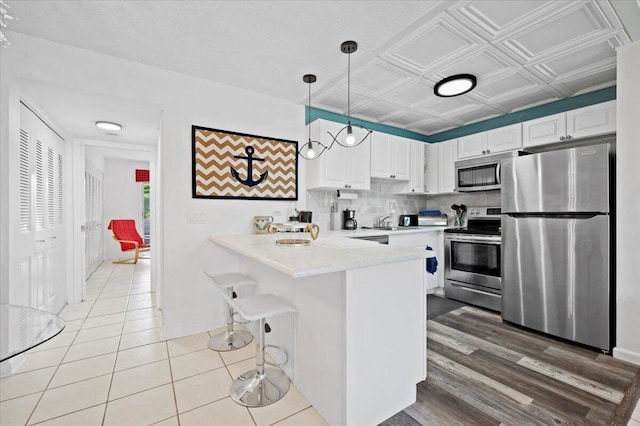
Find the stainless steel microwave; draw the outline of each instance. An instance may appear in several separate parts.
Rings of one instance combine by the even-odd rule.
[[[516,157],[524,153],[517,151],[508,152],[463,160],[455,161],[455,175],[456,183],[455,190],[458,192],[466,192],[492,190],[500,189],[501,184],[500,169],[500,165],[502,160]]]

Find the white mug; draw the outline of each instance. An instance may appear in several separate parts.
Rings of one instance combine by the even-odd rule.
[[[272,216],[254,216],[254,233],[259,234],[263,234],[267,233],[268,228],[269,224],[273,222],[273,220],[274,220]]]

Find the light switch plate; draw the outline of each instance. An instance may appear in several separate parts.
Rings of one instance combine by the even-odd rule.
[[[206,216],[199,210],[188,210],[187,215],[187,223],[190,224],[202,224],[206,223]]]

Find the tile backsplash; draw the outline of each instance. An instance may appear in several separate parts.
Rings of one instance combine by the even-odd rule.
[[[371,191],[348,191],[358,193],[358,199],[349,199],[337,198],[337,190],[319,190],[307,191],[306,204],[306,210],[313,211],[313,221],[323,229],[329,230],[331,205],[337,201],[339,212],[349,208],[356,211],[355,215],[359,227],[373,225],[375,219],[390,214],[390,201],[395,201],[397,205],[396,214],[415,214],[422,210],[440,210],[449,216],[449,225],[453,224],[453,212],[450,207],[453,204],[464,204],[468,206],[500,206],[500,191],[495,191],[468,193],[457,193],[438,195],[393,195],[393,183],[371,182]]]

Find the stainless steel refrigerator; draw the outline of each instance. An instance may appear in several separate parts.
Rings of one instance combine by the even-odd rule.
[[[614,233],[611,210],[614,205],[613,164],[613,149],[609,143],[522,156],[502,161],[502,217],[502,316],[504,320],[556,336],[608,351],[613,346],[613,266],[611,252],[615,246],[610,238]]]

